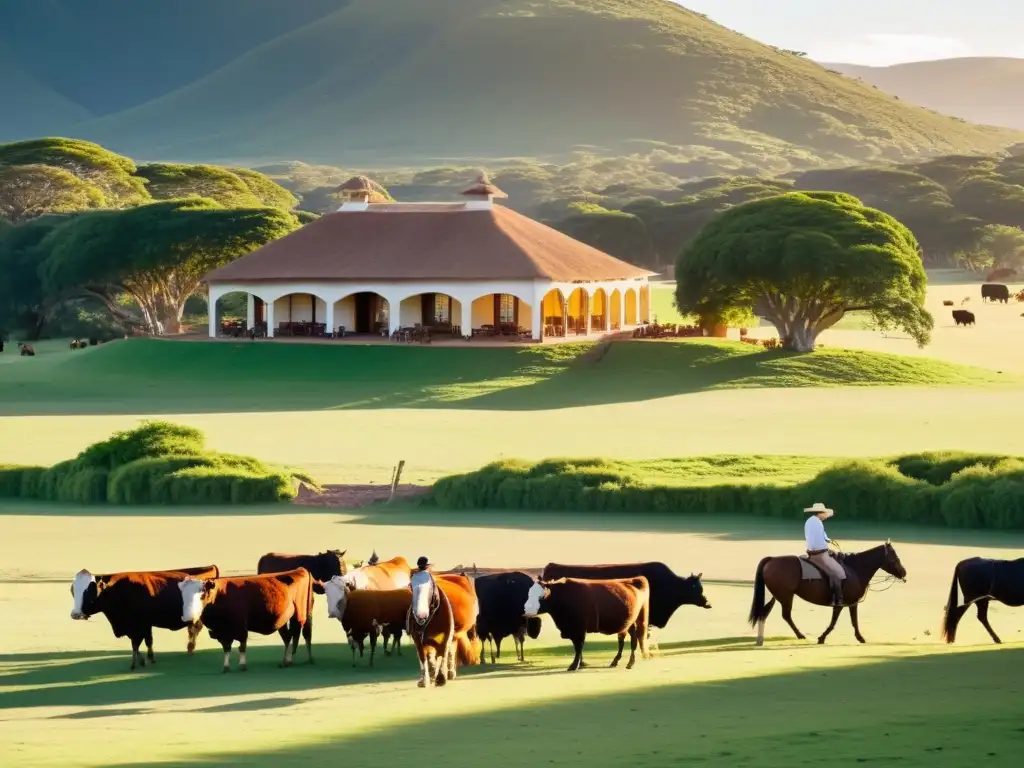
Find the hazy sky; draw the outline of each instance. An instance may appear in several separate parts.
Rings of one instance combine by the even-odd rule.
[[[852,2],[841,0],[677,0],[684,6],[707,15],[718,23],[766,43],[789,49],[804,51],[815,60],[873,65],[886,65],[900,62],[966,56],[1010,56],[1024,58],[1024,0],[859,0]]]

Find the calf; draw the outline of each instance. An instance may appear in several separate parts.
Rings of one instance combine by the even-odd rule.
[[[35,356],[35,351],[33,346],[26,344],[19,343],[18,345],[20,356]]]
[[[583,647],[587,633],[597,633],[618,636],[618,652],[609,666],[616,667],[622,656],[625,636],[629,634],[631,641],[631,656],[625,668],[632,669],[636,658],[636,648],[639,643],[642,658],[649,658],[646,639],[650,607],[650,588],[646,577],[640,576],[635,578],[598,580],[564,578],[553,581],[538,580],[530,589],[523,611],[528,618],[548,613],[564,638],[569,639],[573,644],[575,656],[567,671],[575,671],[587,665],[583,663]]]
[[[675,574],[666,564],[659,562],[640,562],[636,563],[597,565],[569,565],[550,563],[544,568],[541,578],[546,581],[564,577],[596,580],[629,578],[642,576],[647,579],[650,590],[650,624],[660,629],[664,629],[676,610],[682,605],[692,605],[707,609],[712,608],[704,594],[700,574],[681,577]]]
[[[148,661],[155,663],[152,632],[154,627],[175,631],[188,628],[187,654],[192,655],[202,623],[199,619],[183,619],[181,592],[175,587],[187,578],[216,578],[220,573],[216,565],[165,571],[129,572],[94,575],[84,568],[75,576],[71,586],[73,601],[71,619],[85,620],[100,612],[107,617],[116,638],[128,637],[132,644],[132,671],[138,666],[145,666],[146,660],[138,650],[142,642],[146,642]]]
[[[965,310],[959,309],[957,310],[953,310],[952,315],[956,325],[959,326],[961,325],[966,326],[975,324],[975,316],[972,312]]]
[[[382,590],[402,589],[410,586],[410,569],[408,561],[404,557],[398,556],[381,562],[375,550],[367,562],[368,563],[342,573],[343,582],[351,589]],[[399,646],[405,622],[398,624],[389,624],[383,628],[383,644],[385,653],[390,654],[388,647],[389,639],[392,643],[392,648],[400,653]]]
[[[524,644],[526,636],[537,639],[541,629],[541,617],[524,618],[523,607],[534,581],[529,575],[521,572],[507,572],[476,577],[474,584],[479,604],[479,613],[477,619],[477,633],[482,641],[493,643],[494,647],[491,651],[491,662],[496,664],[496,658],[500,658],[500,646],[503,638],[513,636],[518,661],[525,661]]]
[[[1008,287],[1004,284],[992,283],[986,283],[981,286],[981,293],[983,301],[987,300],[992,301],[1000,301],[1007,304],[1010,295]]]
[[[234,641],[239,641],[240,660],[239,670],[247,671],[246,653],[249,631],[268,636],[277,631],[285,644],[282,667],[291,666],[301,632],[305,641],[310,665],[314,662],[311,649],[312,631],[313,583],[309,572],[304,567],[289,571],[251,576],[219,578],[203,580],[187,579],[179,583],[183,605],[182,622],[202,621],[209,631],[210,636],[220,643],[225,653],[223,672],[229,672],[231,647]]]
[[[324,594],[322,583],[330,580],[335,576],[346,575],[347,569],[344,559],[345,551],[328,550],[315,555],[304,555],[273,553],[268,553],[262,556],[258,562],[257,569],[257,574],[276,573],[288,571],[300,568],[305,568],[313,578],[313,591],[317,594]]]
[[[370,667],[374,665],[375,652],[378,636],[389,627],[400,627],[405,623],[411,602],[412,593],[409,587],[391,590],[349,589],[341,577],[335,577],[324,585],[328,606],[328,616],[339,620],[346,634],[352,654],[352,662],[355,667],[355,653],[358,646],[359,656],[363,657],[365,637],[370,637]],[[393,648],[400,653],[400,632]],[[390,654],[385,646],[385,654]]]

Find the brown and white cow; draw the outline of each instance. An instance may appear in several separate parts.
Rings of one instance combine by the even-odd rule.
[[[324,584],[328,607],[328,616],[339,620],[346,634],[355,667],[355,655],[357,648],[361,658],[364,652],[364,641],[368,635],[371,643],[369,665],[373,666],[378,636],[389,626],[401,626],[405,621],[411,604],[412,594],[410,587],[390,590],[350,589],[339,575]],[[399,650],[399,640],[395,639],[394,649]]]
[[[285,644],[284,657],[280,667],[291,666],[301,632],[305,641],[310,665],[313,661],[311,645],[312,635],[313,579],[305,568],[278,573],[201,580],[188,578],[179,584],[183,606],[181,617],[182,622],[202,621],[211,637],[220,643],[225,653],[223,672],[229,672],[231,647],[236,640],[239,644],[240,656],[239,670],[247,671],[246,652],[249,632],[266,635],[278,632]]]
[[[565,578],[552,581],[537,581],[530,589],[524,608],[525,615],[529,618],[545,613],[551,616],[562,637],[572,642],[576,654],[567,671],[575,671],[587,665],[583,662],[583,647],[587,633],[597,633],[618,636],[618,651],[610,666],[615,667],[621,659],[626,634],[631,638],[631,656],[625,668],[631,669],[635,662],[637,645],[639,644],[642,658],[649,657],[646,640],[650,608],[650,588],[647,578],[641,576],[633,578],[596,580]]]
[[[139,651],[140,644],[145,641],[149,663],[155,663],[152,633],[154,627],[175,631],[184,628],[188,630],[187,650],[190,656],[195,651],[196,639],[202,627],[201,621],[183,620],[181,592],[175,586],[187,578],[193,577],[203,579],[219,577],[219,569],[215,565],[163,571],[127,572],[94,575],[84,568],[74,578],[71,587],[73,602],[71,618],[75,620],[85,620],[100,612],[107,617],[116,638],[128,637],[132,644],[132,658],[131,669],[145,665],[146,660]]]
[[[410,565],[404,557],[398,556],[382,562],[374,551],[367,564],[342,572],[342,580],[349,589],[370,590],[390,590],[407,588],[410,584]],[[392,642],[392,649],[400,654],[400,643],[405,622],[403,616],[403,621],[386,625],[382,628],[383,648],[386,655],[390,655],[389,638]],[[361,656],[363,651],[363,644],[359,642]]]

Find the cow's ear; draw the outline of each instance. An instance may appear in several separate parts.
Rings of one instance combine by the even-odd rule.
[[[340,551],[339,558],[344,557],[347,552],[347,550]]]
[[[215,587],[215,580],[209,579],[204,582],[203,589],[203,593],[208,595],[208,594],[212,593]]]
[[[101,577],[96,579],[95,583],[96,585],[97,593],[98,593],[108,586],[108,579]]]
[[[702,572],[697,574],[696,578],[699,582],[701,580],[703,573],[702,575]]]

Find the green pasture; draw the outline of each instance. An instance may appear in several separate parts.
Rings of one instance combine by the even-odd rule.
[[[508,765],[807,765],[820,762],[822,748],[837,766],[865,762],[918,766],[1015,765],[1021,744],[1024,612],[995,606],[990,617],[1007,644],[996,650],[971,614],[963,623],[957,647],[938,644],[938,629],[953,563],[969,554],[1009,557],[1024,544],[1024,537],[829,521],[829,532],[852,552],[891,537],[908,571],[908,583],[870,594],[860,613],[867,646],[856,645],[845,615],[825,647],[793,640],[778,615],[769,618],[767,647],[756,650],[745,620],[758,558],[798,550],[802,521],[676,518],[450,512],[441,515],[413,509],[339,514],[261,507],[210,512],[164,508],[67,508],[36,505],[4,505],[0,512],[6,535],[0,538],[0,603],[18,611],[18,630],[7,633],[0,651],[0,740],[11,766],[189,766],[334,765],[338,762],[475,766],[488,754]],[[328,547],[347,548],[353,558],[427,555],[439,566],[531,567],[551,561],[609,561],[647,557],[664,560],[680,573],[702,571],[712,609],[682,608],[659,636],[658,654],[630,671],[604,669],[613,652],[606,638],[595,638],[586,646],[591,668],[570,676],[568,650],[548,621],[539,641],[528,643],[526,665],[514,663],[509,645],[498,665],[467,669],[445,690],[420,691],[412,651],[353,669],[341,630],[318,601],[314,614],[316,665],[280,670],[279,639],[258,637],[251,645],[248,673],[220,674],[221,652],[204,633],[196,657],[184,655],[185,635],[156,630],[157,665],[129,674],[126,641],[115,640],[104,620],[71,621],[68,585],[74,572],[215,562],[228,574],[250,571],[265,550],[303,551]],[[794,611],[796,623],[810,636],[825,628],[828,611],[800,604]]]

